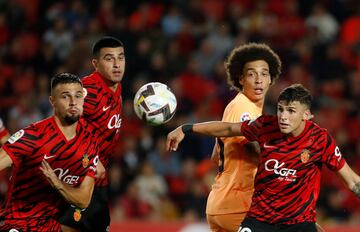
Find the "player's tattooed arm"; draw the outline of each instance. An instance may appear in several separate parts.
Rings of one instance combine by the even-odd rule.
[[[359,198],[360,198],[360,176],[352,170],[346,162],[345,162],[344,166],[339,170],[337,174],[338,174],[341,179],[342,177],[342,179],[351,191]]]
[[[360,182],[357,182],[351,189],[353,193],[357,195],[357,197],[359,197],[360,199]]]

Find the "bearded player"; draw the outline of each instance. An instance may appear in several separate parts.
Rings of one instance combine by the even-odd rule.
[[[61,219],[63,231],[95,231],[97,232],[109,230],[110,220],[108,201],[108,179],[106,170],[109,168],[109,160],[114,146],[119,140],[119,131],[121,124],[122,99],[121,94],[121,83],[125,69],[125,59],[123,43],[114,37],[104,37],[95,42],[92,52],[93,54],[92,64],[95,70],[92,74],[83,78],[82,81],[87,94],[85,98],[83,119],[87,122],[89,128],[94,132],[100,146],[99,151],[101,164],[99,163],[97,172],[100,177],[96,180],[96,184],[90,206],[83,212],[80,220],[74,217],[74,212],[77,210],[74,206],[69,208]]]
[[[61,231],[59,216],[61,206],[65,205],[65,200],[69,203],[74,205],[81,210],[89,205],[95,182],[94,178],[98,159],[98,146],[91,133],[79,120],[83,110],[84,93],[82,83],[77,76],[67,73],[63,73],[52,77],[50,102],[54,110],[54,115],[44,120],[34,123],[12,135],[0,150],[0,170],[12,166],[12,176],[5,204],[0,213],[0,231]]]

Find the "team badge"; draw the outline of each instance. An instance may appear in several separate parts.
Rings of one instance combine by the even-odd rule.
[[[77,208],[76,208],[74,212],[73,217],[76,222],[79,222],[81,219],[82,215],[81,214],[81,210]]]
[[[85,168],[87,168],[89,164],[89,159],[87,154],[84,154],[83,157],[82,162],[82,166]]]
[[[309,151],[305,149],[301,154],[300,158],[302,163],[307,163],[309,161],[310,157]]]
[[[240,118],[240,122],[243,122],[251,119],[250,114],[251,113],[246,112],[242,114]]]

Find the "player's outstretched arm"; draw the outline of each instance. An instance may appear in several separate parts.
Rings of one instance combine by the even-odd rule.
[[[213,122],[208,122],[192,124],[185,124],[177,128],[168,134],[167,138],[166,147],[167,151],[176,151],[179,143],[183,140],[186,133],[190,133],[192,132],[200,134],[205,135],[216,137],[226,137],[237,136],[241,135],[241,123],[233,123],[217,121],[211,121]]]
[[[58,179],[58,178],[49,164],[44,160],[43,160],[40,168],[43,173],[47,178],[47,179],[52,186],[59,191],[60,194],[64,197],[66,201],[80,208],[86,208],[89,206],[95,183],[94,178],[87,176],[85,177],[79,187],[73,187],[65,183]]]
[[[360,199],[360,176],[355,173],[349,166],[345,161],[345,165],[339,170],[337,174],[340,176],[352,192],[355,193]]]
[[[0,148],[0,171],[6,168],[11,166],[13,162],[12,161],[10,157],[4,150]]]

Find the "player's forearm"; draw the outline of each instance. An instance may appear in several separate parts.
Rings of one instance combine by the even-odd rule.
[[[4,136],[0,139],[0,145],[2,144],[6,144],[4,143],[9,139],[10,135],[8,134]]]
[[[87,208],[90,203],[91,199],[91,197],[94,187],[94,181],[92,177],[91,179],[92,183],[90,185],[86,186],[85,187],[83,183],[79,186],[81,187],[76,187],[76,188],[64,183],[60,180],[55,183],[54,182],[54,186],[64,198],[66,201],[73,205],[82,209]]]
[[[360,181],[356,183],[351,187],[351,191],[360,198]]]
[[[360,198],[360,176],[352,170],[346,162],[345,162],[344,166],[339,170],[337,174],[341,177],[348,187],[356,196]]]
[[[210,136],[219,137],[228,137],[241,135],[241,123],[234,123],[215,121],[210,122],[198,123],[193,124],[192,132]]]
[[[11,167],[12,163],[12,161],[8,154],[2,149],[0,147],[0,171],[8,167]]]

